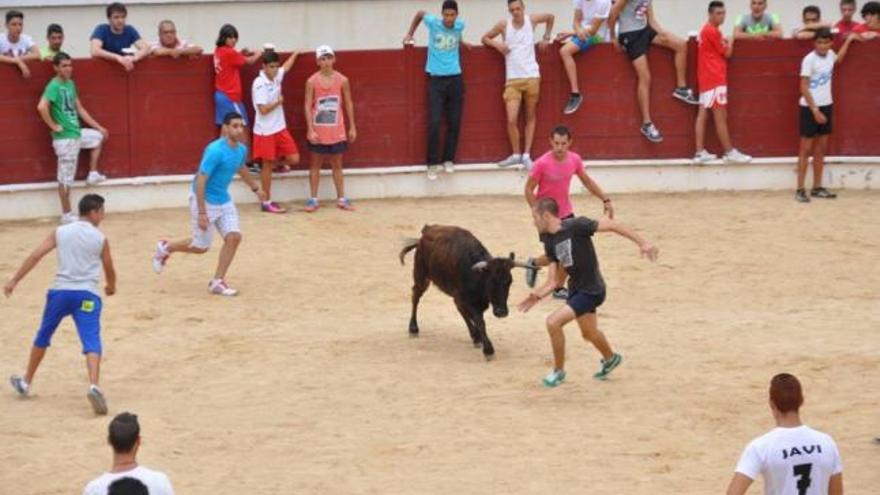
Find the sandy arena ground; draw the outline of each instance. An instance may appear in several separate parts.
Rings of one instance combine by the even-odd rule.
[[[723,493],[744,445],[773,426],[765,398],[770,376],[785,370],[800,376],[805,388],[804,422],[833,435],[843,455],[847,494],[875,495],[880,484],[880,447],[870,440],[880,434],[880,243],[880,193],[847,191],[836,201],[795,204],[790,193],[617,195],[618,219],[635,226],[661,247],[661,260],[652,266],[625,239],[605,235],[597,243],[610,296],[600,311],[600,325],[626,360],[607,383],[592,380],[599,355],[569,327],[569,380],[560,389],[546,390],[538,383],[549,367],[550,350],[542,318],[560,303],[545,301],[529,314],[487,320],[498,358],[488,364],[474,348],[450,298],[430,288],[421,306],[421,338],[407,338],[412,267],[399,267],[397,255],[402,237],[417,235],[423,223],[457,224],[473,230],[493,253],[526,255],[540,250],[528,211],[519,197],[362,201],[354,215],[326,207],[316,214],[263,215],[252,206],[243,207],[244,242],[228,279],[243,292],[235,299],[210,297],[205,290],[217,256],[175,256],[162,276],[152,274],[149,261],[156,238],[188,234],[188,212],[182,208],[121,215],[110,213],[105,226],[119,270],[119,295],[105,299],[103,384],[113,413],[135,411],[142,421],[141,463],[169,473],[178,494],[374,494],[603,493],[634,495]],[[19,400],[5,383],[6,375],[22,371],[56,262],[50,257],[0,307],[0,372],[0,494],[78,494],[87,481],[110,467],[111,453],[104,440],[109,417],[94,417],[85,398],[86,379],[72,322],[63,324],[36,380],[32,399]],[[0,277],[5,280],[53,225],[48,221],[0,224]],[[597,215],[600,202],[578,195],[574,204],[580,213]],[[528,292],[518,271],[510,300],[512,306]],[[749,493],[762,492],[760,480]]]

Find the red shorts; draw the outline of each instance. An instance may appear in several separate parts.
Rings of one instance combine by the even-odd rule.
[[[274,134],[266,136],[253,134],[253,159],[258,160],[262,159],[269,160],[275,160],[281,157],[285,157],[299,154],[297,146],[288,130],[285,129]]]

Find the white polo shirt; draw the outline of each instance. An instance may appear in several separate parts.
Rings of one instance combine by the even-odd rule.
[[[277,101],[282,91],[281,87],[285,73],[284,68],[279,68],[274,80],[269,80],[264,71],[260,71],[259,76],[253,81],[252,88],[252,98],[255,111],[254,134],[265,136],[271,135],[280,132],[286,128],[286,121],[283,106],[279,106],[263,116],[259,110],[258,105],[268,105]]]

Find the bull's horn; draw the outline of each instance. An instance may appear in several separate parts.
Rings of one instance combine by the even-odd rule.
[[[485,261],[480,261],[476,263],[472,266],[472,270],[478,271],[482,271],[485,270],[488,265],[488,262],[484,260]]]
[[[519,261],[514,261],[513,266],[518,268],[531,269],[539,270],[541,268],[532,264],[526,263]]]

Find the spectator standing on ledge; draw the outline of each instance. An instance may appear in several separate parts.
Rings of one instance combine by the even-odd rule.
[[[245,64],[251,64],[259,60],[262,55],[262,50],[252,51],[245,47],[241,52],[234,50],[239,38],[238,30],[232,24],[225,24],[220,29],[213,57],[215,76],[215,91],[214,95],[215,109],[215,125],[223,126],[226,115],[233,112],[240,115],[246,127],[248,123],[246,110],[243,102],[243,95],[240,70]]]
[[[158,40],[150,45],[150,54],[153,56],[168,56],[176,59],[182,56],[195,57],[200,56],[203,52],[202,48],[178,37],[176,25],[170,20],[162,20],[158,26]]]
[[[767,0],[751,0],[750,5],[751,12],[746,15],[737,17],[735,26],[734,37],[738,39],[779,39],[783,38],[783,29],[778,14],[767,13]]]
[[[107,439],[113,451],[113,461],[111,470],[88,483],[84,490],[82,495],[108,495],[120,489],[119,480],[128,479],[134,479],[146,486],[150,495],[174,495],[174,491],[167,475],[161,472],[153,470],[141,465],[137,461],[137,456],[141,443],[140,428],[137,415],[125,412],[115,416],[108,426],[108,435]],[[125,491],[119,493],[138,493]]]
[[[821,21],[821,11],[819,7],[814,5],[809,5],[802,10],[802,25],[794,29],[792,34],[793,38],[804,40],[809,40],[814,39],[817,31],[822,28],[826,28],[831,29],[831,23]]]
[[[51,62],[54,58],[55,55],[61,51],[64,40],[64,35],[63,28],[58,24],[52,23],[47,28],[47,46],[40,49],[40,56],[42,60]]]
[[[91,56],[95,58],[101,58],[119,63],[128,71],[132,71],[136,63],[146,57],[149,53],[149,47],[134,27],[126,24],[127,14],[127,8],[121,3],[113,2],[106,9],[106,15],[109,22],[104,24],[99,24],[93,31],[90,38],[91,48],[90,47]]]
[[[438,173],[444,169],[448,174],[454,172],[454,164],[460,130],[465,87],[463,82],[460,58],[460,46],[469,47],[462,40],[462,33],[465,27],[464,21],[459,18],[459,9],[456,0],[444,0],[441,9],[442,16],[438,16],[421,11],[417,12],[403,41],[404,45],[413,43],[413,35],[419,24],[423,22],[429,31],[426,70],[429,79],[428,90],[429,119],[427,142],[427,172],[429,180],[436,180]],[[440,129],[444,115],[448,125],[445,146],[441,157],[440,148]]]
[[[853,32],[858,34],[861,41],[865,41],[877,38],[880,33],[880,2],[874,1],[866,3],[861,10],[861,14],[865,22],[854,27]]]
[[[31,37],[23,33],[23,22],[24,16],[22,12],[11,10],[5,14],[6,26],[6,32],[0,35],[0,62],[18,66],[23,78],[29,78],[31,74],[26,62],[30,60],[40,60],[39,50]]]
[[[853,20],[857,9],[857,4],[856,0],[841,0],[840,7],[841,18],[834,26],[837,32],[838,37],[845,39],[849,34],[858,24],[858,23]]]
[[[607,20],[610,13],[612,0],[573,0],[574,4],[573,33],[560,33],[556,38],[561,41],[567,39],[559,51],[571,89],[571,93],[564,109],[564,114],[571,114],[577,111],[583,100],[579,88],[576,64],[573,56],[588,50],[592,46],[606,42],[610,39],[608,35]]]

